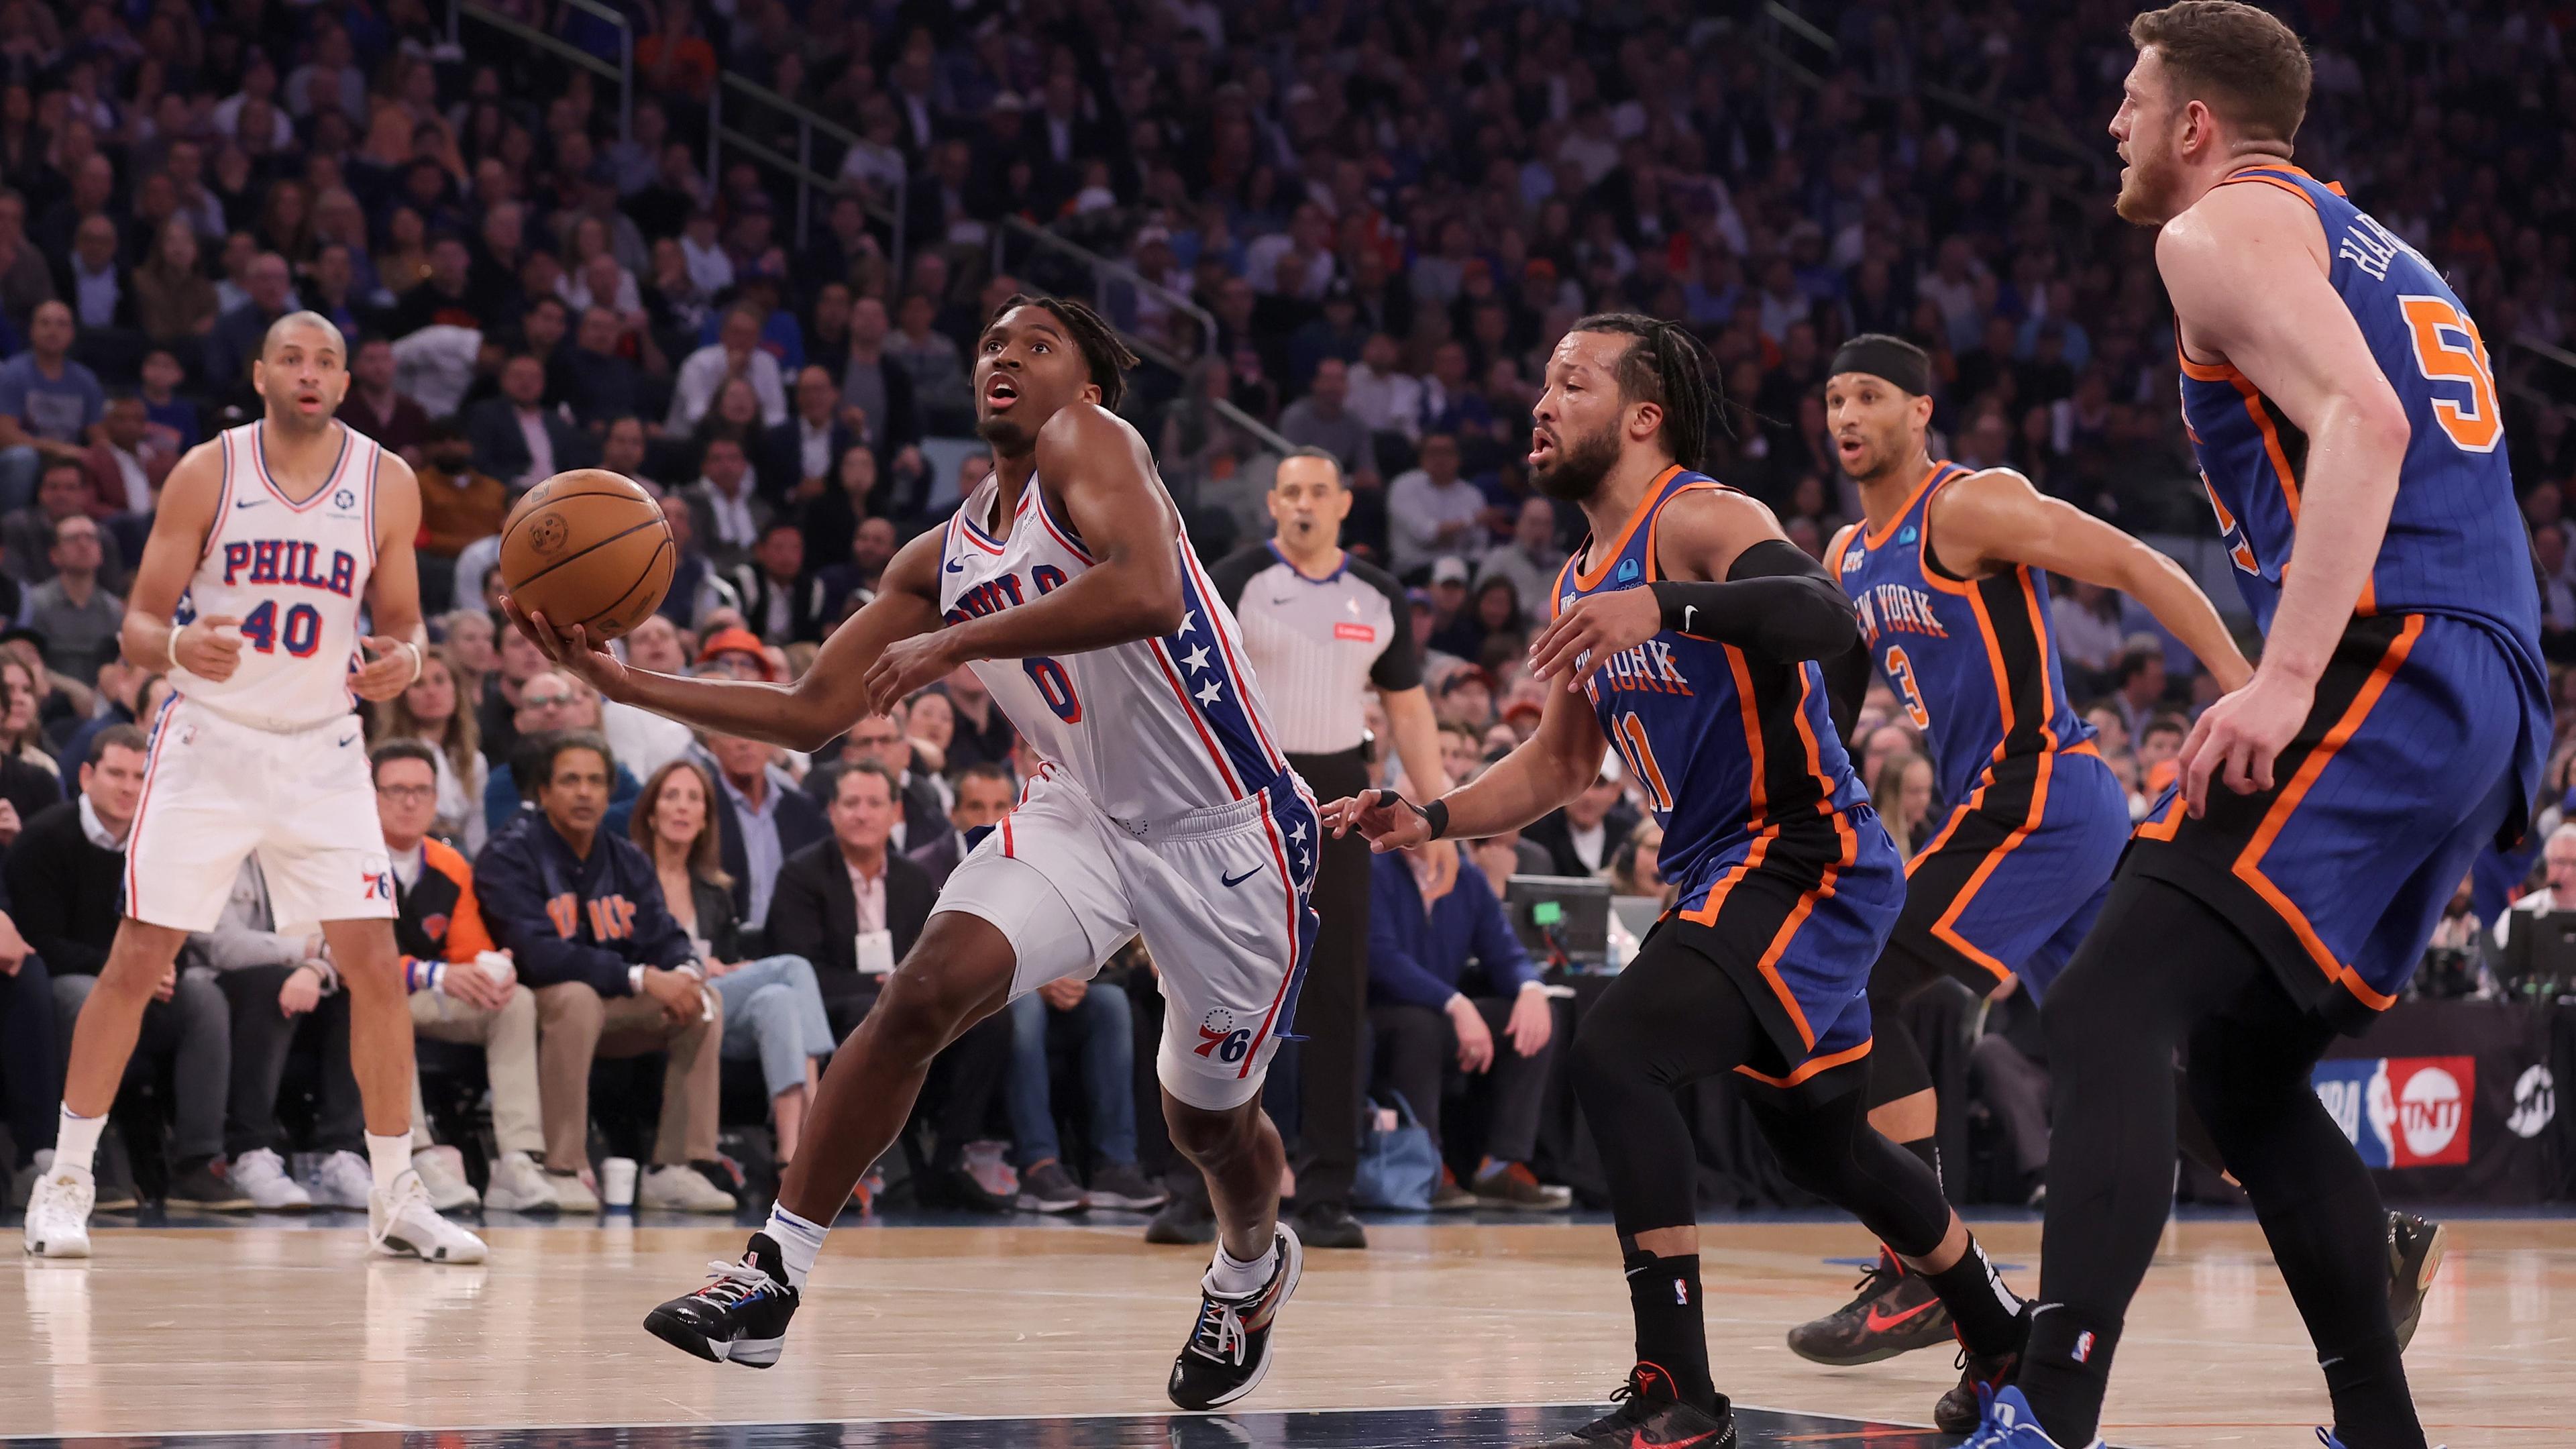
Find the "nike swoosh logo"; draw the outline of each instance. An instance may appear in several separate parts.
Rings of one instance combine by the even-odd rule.
[[[1939,1306],[1939,1299],[1924,1301],[1899,1315],[1885,1316],[1875,1304],[1867,1310],[1864,1322],[1865,1330],[1873,1333],[1882,1332],[1913,1319]]]
[[[1238,876],[1220,877],[1224,886],[1231,888],[1259,873],[1260,867],[1257,865]]]
[[[1696,1449],[1701,1446],[1713,1444],[1719,1437],[1719,1431],[1706,1431],[1683,1439],[1667,1440],[1650,1439],[1642,1428],[1633,1434],[1630,1449]]]
[[[945,571],[951,573],[964,572],[962,559],[951,558],[944,565]]]
[[[355,742],[358,736],[354,735],[341,738],[338,742],[339,746],[344,748],[349,745]]]
[[[233,506],[237,510],[260,506],[267,500],[256,498],[237,500]]]
[[[1696,605],[1686,605],[1685,612],[1684,633],[1690,632]]]

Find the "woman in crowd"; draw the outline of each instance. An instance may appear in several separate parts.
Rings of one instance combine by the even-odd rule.
[[[1650,819],[1640,822],[1614,852],[1608,871],[1614,895],[1653,897],[1670,906],[1676,890],[1662,878],[1659,866],[1659,853],[1663,835],[1662,829]]]
[[[710,809],[713,788],[706,774],[690,760],[670,761],[652,774],[639,793],[629,826],[634,839],[653,859],[667,909],[699,943],[700,959],[724,1006],[723,1056],[730,1059],[758,1058],[772,1103],[778,1161],[782,1167],[794,1158],[819,1075],[817,1060],[830,1054],[834,1042],[812,966],[802,956],[782,955],[741,962],[731,879],[722,871],[717,830]]]
[[[906,732],[912,748],[912,769],[916,775],[928,780],[940,794],[943,812],[954,805],[955,789],[947,777],[946,761],[955,736],[956,720],[954,708],[947,696],[934,690],[925,690],[911,697],[905,715]]]
[[[181,356],[195,357],[199,338],[212,329],[218,312],[215,284],[203,273],[198,236],[186,215],[173,215],[161,227],[150,258],[133,273],[137,321],[152,343],[178,350]]]
[[[0,713],[0,757],[45,771],[60,783],[60,767],[46,744],[40,721],[41,687],[34,672],[19,658],[0,656],[0,687],[5,687],[5,713]]]
[[[478,721],[473,710],[461,707],[463,682],[452,658],[452,645],[433,648],[423,656],[420,674],[402,694],[371,708],[371,746],[389,738],[412,738],[428,744],[436,754],[438,801],[433,832],[451,841],[469,859],[478,854],[488,832],[481,804],[488,781],[488,763],[481,752]]]
[[[485,680],[495,666],[495,624],[489,612],[474,608],[459,608],[442,618],[447,657],[462,699],[480,700]]]
[[[1925,823],[1931,809],[1934,773],[1928,758],[1911,752],[1896,754],[1882,763],[1873,784],[1873,804],[1901,852],[1910,855],[1926,840]]]

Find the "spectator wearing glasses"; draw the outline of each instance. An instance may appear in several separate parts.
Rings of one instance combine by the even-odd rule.
[[[488,1209],[520,1212],[597,1210],[578,1178],[556,1179],[545,1173],[535,998],[505,954],[496,951],[475,892],[472,867],[462,854],[428,834],[442,799],[437,752],[421,740],[404,738],[382,742],[370,754],[378,808],[396,888],[396,939],[404,958],[409,1010],[418,1036],[482,1047],[490,1089],[493,1132],[498,1151],[481,1204]],[[453,1163],[454,1149],[437,1146],[416,1078],[413,1105],[413,1163],[441,1209],[466,1206],[474,1196]]]
[[[575,730],[597,731],[601,718],[600,702],[584,683],[566,674],[547,670],[530,676],[521,687],[513,718],[515,738],[534,745],[534,754],[524,748],[515,751],[511,768],[493,772],[484,791],[484,819],[489,832],[496,836],[524,811],[521,774],[533,757],[544,753],[550,742],[541,738]],[[641,784],[627,769],[612,763],[612,790],[605,824],[614,833],[624,832]],[[524,644],[524,638],[511,629],[507,638]],[[502,657],[506,668],[510,655],[506,641]]]
[[[936,784],[927,771],[917,770],[913,743],[907,732],[906,707],[899,702],[892,713],[861,718],[843,737],[839,760],[811,771],[805,788],[818,800],[834,799],[839,776],[852,764],[862,759],[875,761],[895,782],[900,814],[893,827],[892,848],[911,855],[936,845],[955,832],[946,816]]]
[[[590,730],[572,730],[550,736],[527,755],[538,805],[487,844],[479,880],[487,923],[537,997],[540,1026],[540,1073],[548,1173],[560,1192],[588,1172],[589,1082],[594,1058],[668,1053],[652,1167],[639,1184],[638,1207],[730,1213],[737,1203],[692,1166],[716,1158],[721,1005],[703,980],[691,938],[667,910],[652,861],[632,841],[605,828],[614,763],[604,739]]]
[[[54,668],[87,684],[95,681],[102,663],[117,656],[124,602],[104,587],[100,577],[105,555],[102,531],[96,519],[77,514],[57,522],[47,556],[55,576],[26,593],[17,622],[42,633],[51,643]]]

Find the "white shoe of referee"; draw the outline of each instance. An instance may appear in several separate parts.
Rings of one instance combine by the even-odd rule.
[[[405,1170],[389,1193],[370,1193],[368,1208],[371,1247],[379,1254],[392,1257],[413,1256],[428,1262],[447,1264],[474,1264],[484,1262],[488,1249],[479,1238],[439,1217],[416,1171]]]

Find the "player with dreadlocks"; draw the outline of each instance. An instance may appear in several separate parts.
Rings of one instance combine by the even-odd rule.
[[[1659,861],[1677,901],[1584,1021],[1572,1047],[1573,1081],[1603,1159],[1635,1317],[1636,1360],[1612,1413],[1549,1445],[1732,1449],[1730,1401],[1715,1391],[1704,1338],[1690,1132],[1674,1097],[1680,1087],[1729,1070],[1742,1078],[1753,1114],[1793,1180],[1853,1212],[1941,1292],[1974,1355],[2008,1356],[2021,1342],[2020,1309],[1946,1205],[1931,1169],[1869,1128],[1862,1092],[1871,1038],[1865,983],[1904,898],[1903,864],[1842,747],[1824,663],[1848,670],[1862,640],[1855,609],[1819,564],[1788,542],[1768,508],[1697,471],[1716,401],[1699,344],[1678,325],[1616,313],[1582,319],[1554,350],[1537,407],[1530,470],[1542,491],[1583,508],[1592,532],[1559,573],[1551,622],[1530,647],[1533,674],[1554,682],[1536,734],[1472,783],[1422,805],[1378,789],[1326,807],[1328,826],[1360,830],[1382,851],[1450,835],[1476,839],[1527,825],[1590,786],[1615,748],[1665,830]]]
[[[1269,1368],[1273,1322],[1300,1279],[1302,1247],[1276,1213],[1285,1155],[1259,1098],[1267,1066],[1289,1024],[1316,921],[1309,904],[1321,828],[1310,795],[1280,754],[1234,618],[1203,574],[1141,436],[1112,411],[1134,358],[1090,308],[1060,299],[1012,296],[977,340],[978,433],[994,448],[995,469],[942,528],[913,539],[887,566],[879,594],[831,636],[812,670],[792,685],[669,677],[622,665],[585,637],[513,611],[520,628],[606,695],[711,730],[811,750],[962,666],[972,670],[1043,764],[1006,820],[958,865],[867,1018],[833,1057],[766,1227],[704,1287],[653,1310],[647,1330],[698,1357],[764,1367],[775,1363],[827,1231],[867,1167],[892,1145],[941,1049],[1019,996],[1065,978],[1087,979],[1109,954],[1140,935],[1160,965],[1168,1014],[1158,1068],[1170,1141],[1204,1173],[1220,1232],[1190,1333],[1170,1373],[1166,1392],[1182,1409],[1210,1410],[1248,1395]],[[881,884],[858,883],[862,959],[874,935],[891,959]],[[853,774],[834,810],[865,808],[868,785]]]

